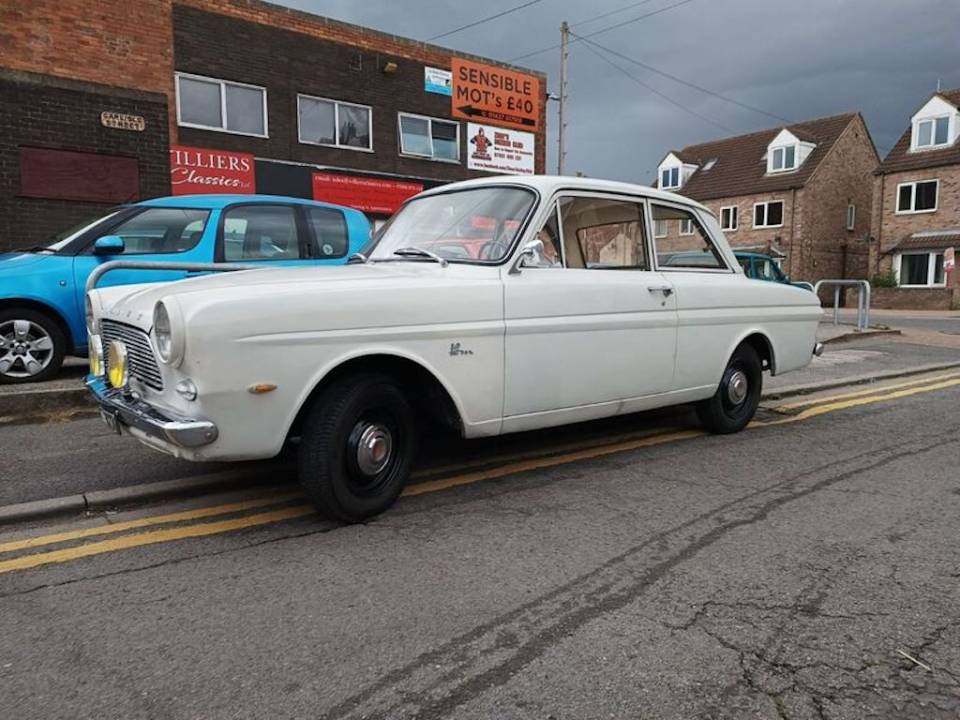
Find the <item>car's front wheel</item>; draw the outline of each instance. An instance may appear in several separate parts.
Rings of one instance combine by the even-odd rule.
[[[713,396],[697,405],[697,414],[704,427],[711,432],[721,434],[733,433],[742,430],[752,419],[759,404],[762,387],[762,362],[755,349],[749,345],[743,343],[735,350],[726,367],[717,390]]]
[[[29,308],[11,308],[0,310],[0,384],[36,382],[50,379],[59,372],[66,352],[66,339],[63,332],[55,320],[48,315]]]
[[[337,381],[323,391],[313,403],[304,422],[299,451],[299,476],[302,485],[320,513],[343,522],[358,522],[385,511],[396,501],[408,478],[416,444],[415,414],[400,388],[388,377],[376,374],[362,374]]]

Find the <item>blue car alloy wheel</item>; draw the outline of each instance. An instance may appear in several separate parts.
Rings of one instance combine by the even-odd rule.
[[[0,312],[0,382],[5,384],[32,382],[48,379],[58,372],[63,360],[66,344],[63,333],[55,321],[43,314],[27,308],[20,309],[14,308]]]

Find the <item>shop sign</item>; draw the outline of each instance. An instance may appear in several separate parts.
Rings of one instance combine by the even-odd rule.
[[[468,154],[467,169],[510,174],[534,174],[535,170],[534,158],[535,136],[531,133],[473,123],[468,123]]]
[[[139,132],[144,132],[146,125],[145,120],[142,116],[131,114],[103,111],[100,116],[100,121],[102,126],[107,128],[125,130]]]
[[[386,215],[394,213],[406,199],[424,190],[422,183],[315,172],[312,177],[314,200],[343,205],[367,212]]]
[[[539,112],[541,96],[539,77],[503,68],[482,64],[455,57],[452,62],[452,116],[477,121],[485,120],[496,124],[534,131],[539,130]]]
[[[253,154],[180,146],[172,146],[170,152],[172,195],[225,193],[234,194],[251,194],[255,192],[255,163]]]
[[[433,93],[448,96],[452,96],[452,75],[451,71],[427,66],[424,69],[424,88],[425,92]]]

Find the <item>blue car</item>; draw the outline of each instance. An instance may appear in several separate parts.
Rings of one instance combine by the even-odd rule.
[[[56,375],[66,354],[86,355],[87,337],[84,308],[85,282],[97,265],[111,260],[130,259],[192,263],[231,262],[271,265],[342,264],[370,240],[370,225],[364,213],[344,207],[295,198],[251,195],[199,195],[161,198],[118,207],[103,215],[60,234],[50,244],[0,255],[0,383],[18,383],[44,380]],[[118,270],[106,274],[97,286],[178,280],[194,273],[176,271]]]

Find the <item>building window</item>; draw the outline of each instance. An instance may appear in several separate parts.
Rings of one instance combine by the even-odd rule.
[[[847,208],[846,217],[846,229],[852,232],[855,228],[856,216],[856,206],[853,204],[848,204]]]
[[[783,201],[771,201],[767,202],[754,204],[754,211],[753,228],[768,228],[781,227],[783,224],[783,210],[784,206]]]
[[[685,236],[694,235],[694,228],[692,219],[688,217],[685,217],[680,220],[679,230],[679,234]]]
[[[721,229],[725,231],[736,231],[738,227],[738,206],[727,206],[721,208]]]
[[[774,148],[772,152],[771,172],[779,172],[793,170],[796,166],[796,146],[791,145],[787,146]]]
[[[452,162],[460,162],[460,123],[405,113],[399,113],[399,125],[401,154]]]
[[[944,271],[943,267],[944,259],[943,251],[920,251],[922,252],[904,253],[897,256],[897,261],[899,266],[898,281],[900,286],[909,287],[944,287]]]
[[[897,186],[897,214],[932,212],[937,210],[938,180],[928,180],[916,182],[902,183]]]
[[[922,148],[936,147],[949,144],[949,116],[933,118],[918,121],[916,125],[916,134],[915,147]]]
[[[680,167],[674,167],[672,168],[665,168],[661,170],[660,187],[662,189],[675,189],[680,187]]]
[[[177,72],[176,76],[177,125],[189,127],[263,137],[267,137],[267,106],[266,89],[262,87]]]
[[[654,236],[657,238],[666,237],[668,233],[667,221],[664,219],[655,219],[654,224]]]
[[[306,144],[313,144],[372,151],[372,112],[369,106],[355,104],[298,94],[298,112],[299,142]]]

